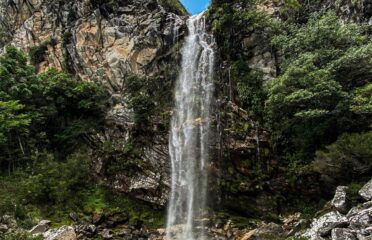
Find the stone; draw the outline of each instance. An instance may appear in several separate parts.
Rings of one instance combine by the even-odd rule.
[[[372,179],[360,189],[358,193],[362,197],[367,201],[372,200]]]
[[[7,225],[3,224],[0,224],[0,232],[4,233],[8,231],[8,229],[9,229]]]
[[[260,236],[261,235],[271,235],[279,237],[284,235],[284,231],[281,226],[275,223],[267,223],[269,224],[264,224],[257,229],[257,231],[256,235]]]
[[[129,219],[127,215],[123,213],[117,213],[113,214],[108,217],[107,218],[107,224],[113,227],[117,226],[115,225],[126,223]]]
[[[363,210],[362,210],[356,213],[352,216],[349,218],[350,228],[352,228],[354,230],[361,230],[371,226],[372,222],[372,208],[367,209]]]
[[[347,214],[346,217],[349,219],[359,213],[361,210],[359,207],[352,207]]]
[[[347,195],[346,190],[347,192],[348,187],[344,186],[341,186],[337,187],[334,197],[331,202],[331,205],[338,211],[342,213],[347,213],[348,209]]]
[[[162,228],[158,229],[157,228],[157,233],[162,236],[164,236],[166,232],[166,229]]]
[[[121,229],[117,234],[119,236],[123,237],[127,237],[131,235],[132,231],[132,230],[128,228],[123,228],[125,229]]]
[[[331,235],[332,240],[356,240],[356,236],[353,234],[351,230],[342,228],[336,228],[332,230]]]
[[[108,229],[105,229],[100,233],[103,238],[104,239],[106,240],[114,238],[113,237],[113,236],[112,232]]]
[[[16,220],[12,217],[8,215],[4,215],[0,218],[0,222],[6,225],[7,225],[8,228],[13,229],[17,228],[17,224]]]
[[[79,219],[78,215],[74,212],[73,212],[69,214],[69,216],[74,222],[78,222],[79,220]]]
[[[61,228],[48,230],[48,231],[43,234],[44,240],[77,240],[77,236],[73,227],[71,226],[62,226]]]
[[[75,231],[76,233],[80,233],[84,235],[84,236],[91,237],[95,235],[97,231],[97,227],[96,226],[92,224],[87,224],[89,225],[79,225],[75,226]]]
[[[306,230],[304,234],[302,234],[303,237],[307,237],[311,240],[320,240],[325,238],[322,238],[331,234],[332,229],[337,228],[343,227],[348,225],[348,219],[335,210],[324,215],[317,219],[314,219],[312,223],[311,224],[310,229]]]
[[[367,209],[372,207],[372,201],[367,201],[369,202],[366,202],[362,204],[363,208],[363,209]]]
[[[92,217],[92,223],[94,224],[98,224],[102,223],[102,222],[104,218],[103,214],[101,213],[94,213]]]
[[[41,221],[35,226],[30,230],[29,231],[30,234],[37,234],[46,232],[49,228],[51,223],[51,221],[47,220],[43,220]]]
[[[257,233],[257,229],[253,229],[255,230],[252,230],[247,233],[242,237],[238,240],[248,240],[252,239],[253,236]]]

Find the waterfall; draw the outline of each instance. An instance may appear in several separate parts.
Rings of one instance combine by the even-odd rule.
[[[187,24],[189,35],[185,38],[185,43],[182,49],[182,68],[175,87],[175,110],[172,118],[169,145],[172,171],[171,182],[171,192],[168,211],[167,226],[167,239],[186,240],[204,239],[203,229],[204,229],[202,220],[206,212],[206,206],[208,174],[210,137],[211,108],[213,101],[214,86],[213,82],[214,60],[215,55],[213,47],[214,43],[213,37],[206,32],[205,19],[203,13],[189,17]]]

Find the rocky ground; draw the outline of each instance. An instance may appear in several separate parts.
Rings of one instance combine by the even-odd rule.
[[[331,202],[332,210],[318,218],[314,219],[310,228],[301,235],[312,240],[332,239],[333,240],[372,240],[372,179],[357,193],[365,200],[365,202],[356,206],[350,206],[349,197],[347,194],[347,187],[343,186],[339,186],[336,191],[334,198]]]
[[[372,180],[360,189],[358,193],[365,202],[352,207],[348,194],[347,187],[343,186],[338,187],[332,201],[328,203],[317,215],[319,216],[311,221],[303,219],[300,212],[280,219],[282,223],[261,223],[254,229],[243,229],[236,227],[234,223],[230,221],[224,224],[217,224],[213,223],[208,219],[203,219],[204,225],[209,226],[207,229],[209,239],[226,240],[234,239],[241,240],[289,239],[332,240],[372,240]],[[51,228],[51,221],[45,220],[40,221],[36,226],[29,230],[25,230],[18,227],[15,219],[10,216],[2,216],[0,219],[0,240],[4,236],[21,232],[40,237],[46,240],[73,240],[96,239],[137,239],[161,240],[165,239],[165,229],[149,229],[140,222],[128,224],[127,219],[118,213],[113,213],[112,215],[106,216],[99,214],[94,215],[91,219],[82,221],[72,214],[70,217],[76,223],[73,225],[68,225],[57,228]],[[174,227],[174,232],[177,232],[178,227]]]

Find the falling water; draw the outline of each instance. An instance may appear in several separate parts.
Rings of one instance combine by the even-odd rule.
[[[171,159],[172,173],[171,193],[168,212],[167,233],[167,239],[188,240],[204,239],[202,219],[206,211],[206,204],[209,152],[210,125],[211,107],[213,99],[214,86],[213,82],[214,60],[215,55],[213,49],[214,41],[212,36],[206,32],[205,19],[202,12],[201,14],[190,17],[187,22],[189,32],[182,50],[182,69],[176,84],[175,95],[175,112],[173,116],[171,130],[169,145]]]

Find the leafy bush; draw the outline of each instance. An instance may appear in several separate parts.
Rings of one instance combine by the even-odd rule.
[[[44,42],[39,45],[31,47],[29,50],[29,54],[31,63],[35,65],[39,64],[40,63],[45,60],[44,59],[45,55],[48,50],[48,46],[50,45],[52,46],[56,45],[56,43],[54,39],[51,39]]]
[[[274,37],[272,41],[273,46],[278,49],[284,54],[285,60],[281,65],[282,74],[267,86],[268,97],[265,108],[267,125],[272,133],[272,140],[275,145],[279,155],[283,156],[289,153],[299,154],[306,162],[311,161],[316,149],[331,143],[342,133],[352,131],[365,131],[371,122],[365,112],[356,110],[368,109],[368,99],[367,87],[362,91],[355,88],[363,86],[371,80],[370,66],[372,57],[372,52],[363,26],[355,24],[342,24],[334,12],[328,12],[322,15],[314,13],[309,21],[302,26],[292,25],[288,27],[288,32]],[[352,105],[350,99],[354,98]]]
[[[136,130],[139,135],[143,133],[148,137],[150,136],[153,131],[153,126],[157,125],[161,128],[158,130],[168,131],[167,127],[170,121],[170,115],[168,111],[173,101],[172,92],[168,90],[172,88],[170,79],[165,79],[160,76],[156,77],[143,77],[136,75],[130,75],[125,80],[127,88],[126,88],[129,99],[129,107],[134,110],[134,118],[136,125]]]
[[[33,169],[34,173],[25,180],[25,184],[27,191],[26,195],[27,203],[31,203],[35,205],[46,202],[55,205],[61,206],[67,203],[79,205],[80,197],[81,193],[89,186],[89,171],[88,160],[86,156],[78,154],[72,155],[64,162],[59,162],[53,159],[51,155],[43,155],[38,156],[38,160],[35,164]]]
[[[91,132],[100,130],[106,114],[109,96],[103,87],[93,82],[81,82],[62,72],[52,69],[40,75],[35,75],[35,68],[27,64],[27,57],[20,51],[13,47],[7,47],[4,55],[0,57],[0,97],[1,107],[8,110],[0,112],[1,118],[0,135],[1,141],[0,150],[7,153],[0,157],[0,162],[12,162],[8,169],[27,165],[34,151],[54,150],[61,157],[65,157],[84,144],[83,138]],[[12,121],[8,120],[11,115]],[[17,164],[24,160],[24,163]]]
[[[315,160],[312,164],[313,168],[318,172],[337,182],[337,184],[346,183],[352,180],[359,180],[363,178],[363,176],[370,176],[372,172],[372,131],[368,132],[359,134],[344,134],[334,143],[326,147],[326,149],[318,152],[317,151]]]

